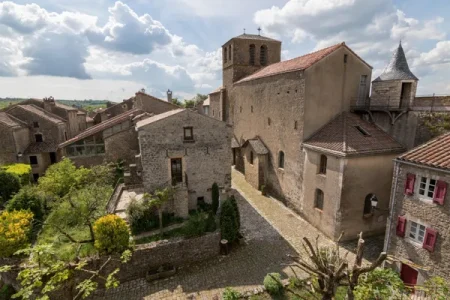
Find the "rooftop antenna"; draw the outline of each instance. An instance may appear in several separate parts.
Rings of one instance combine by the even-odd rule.
[[[245,31],[247,30],[244,28],[243,29],[244,34],[243,32],[244,36],[246,33]]]
[[[259,26],[257,30],[258,30],[258,34],[259,36],[261,32],[261,28]]]

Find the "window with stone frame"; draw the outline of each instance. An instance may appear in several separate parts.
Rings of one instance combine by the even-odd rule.
[[[279,158],[278,163],[279,161],[278,167],[282,169],[284,169],[285,157],[284,153],[283,151],[279,151]]]
[[[436,186],[437,180],[426,177],[420,177],[418,188],[418,194],[423,197],[430,200],[433,200],[433,198]]]
[[[183,176],[182,159],[180,158],[172,158],[171,161],[171,177],[172,185],[175,185],[183,182]]]
[[[191,126],[187,126],[189,127],[184,127],[184,140],[187,141],[192,141],[194,140],[193,131],[193,127]]]
[[[42,134],[35,134],[35,141],[38,142],[43,142],[43,138]]]
[[[327,156],[326,156],[322,154],[320,157],[320,163],[318,173],[321,174],[326,174],[327,168]]]
[[[29,156],[29,160],[31,165],[38,165],[38,161],[37,156]]]
[[[255,45],[253,44],[252,43],[249,47],[249,64],[251,65],[255,65]]]
[[[422,244],[423,243],[426,231],[426,226],[416,222],[408,220],[407,224],[408,224],[407,236],[411,241]]]
[[[267,47],[266,45],[262,45],[260,48],[260,65],[264,66],[267,65]]]
[[[314,206],[316,209],[323,210],[324,200],[324,194],[322,190],[320,189],[316,189],[315,194],[315,201]]]

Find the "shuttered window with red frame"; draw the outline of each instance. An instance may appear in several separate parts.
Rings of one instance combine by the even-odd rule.
[[[423,248],[431,252],[433,252],[435,247],[435,245],[437,238],[437,231],[431,228],[426,228],[426,231],[424,240],[423,244]]]
[[[434,193],[433,200],[433,202],[437,203],[441,205],[445,205],[444,204],[447,188],[447,183],[444,181],[438,180],[436,186]]]
[[[405,235],[406,227],[406,218],[401,216],[399,216],[397,222],[396,232],[397,236],[402,237],[406,236]]]
[[[408,195],[413,195],[414,191],[415,180],[416,176],[413,174],[408,173],[406,178],[405,187],[405,194]]]

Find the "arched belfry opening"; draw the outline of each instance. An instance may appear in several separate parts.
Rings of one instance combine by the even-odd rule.
[[[249,64],[251,65],[255,65],[255,50],[256,48],[254,44],[251,44],[249,47]]]
[[[267,47],[266,45],[262,45],[260,48],[260,65],[265,66],[267,65]]]

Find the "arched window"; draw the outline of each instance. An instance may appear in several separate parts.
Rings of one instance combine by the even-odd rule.
[[[250,151],[250,164],[254,165],[253,164],[254,156],[253,154],[253,151]]]
[[[264,66],[267,65],[267,47],[266,45],[262,45],[260,48],[260,65]]]
[[[327,168],[327,156],[323,155],[321,155],[320,160],[319,170],[319,174],[326,174]]]
[[[223,52],[223,58],[225,64],[227,61],[228,54],[227,53],[227,47],[224,47],[223,50],[224,54]]]
[[[249,47],[249,64],[251,65],[255,65],[255,45],[253,44],[252,43]]]
[[[323,210],[324,200],[324,194],[322,190],[320,189],[316,189],[315,194],[315,208],[320,209],[318,210]]]
[[[370,193],[365,197],[364,208],[363,215],[367,215],[372,214],[373,210],[372,205],[372,201],[378,201],[378,200],[375,194]]]
[[[283,151],[280,151],[279,154],[279,162],[278,167],[284,169],[284,166],[285,156]]]
[[[229,51],[228,49],[229,55],[229,57],[228,57],[231,62],[232,58],[232,47],[233,46],[229,45]]]

